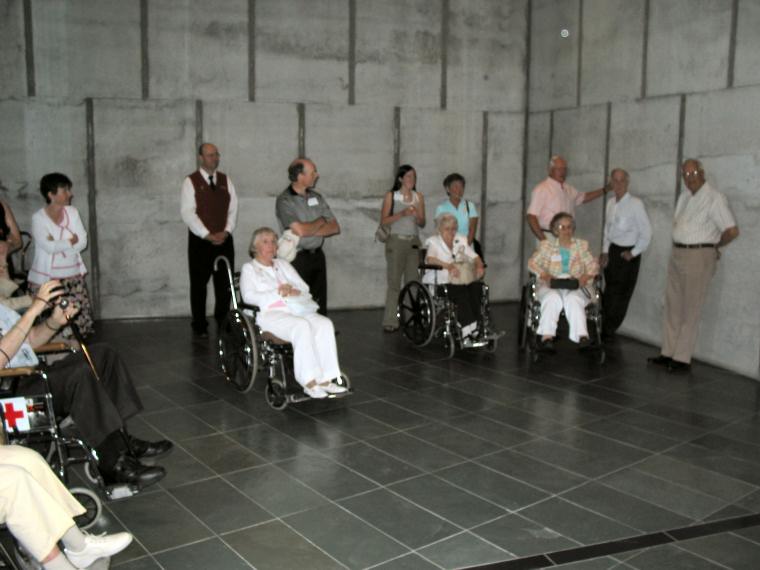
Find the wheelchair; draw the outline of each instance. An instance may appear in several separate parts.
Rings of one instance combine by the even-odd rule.
[[[260,310],[258,306],[244,303],[240,295],[239,286],[240,272],[233,272],[226,258],[219,256],[214,263],[214,270],[219,271],[221,264],[225,266],[231,293],[232,307],[219,329],[218,342],[218,355],[220,368],[226,379],[235,389],[242,393],[247,393],[253,388],[256,377],[265,372],[266,380],[264,391],[266,403],[273,409],[279,411],[285,410],[289,404],[301,403],[313,399],[302,391],[301,387],[294,379],[292,370],[293,348],[291,344],[266,331],[262,331],[256,323],[256,315]],[[327,399],[341,398],[351,393],[350,377],[342,373],[338,383],[348,389],[346,393],[337,395],[333,394],[328,395]]]
[[[437,284],[437,273],[442,267],[425,263],[426,249],[420,249],[419,280],[409,282],[400,291],[397,311],[400,328],[407,339],[415,346],[420,348],[427,345],[435,338],[442,339],[449,358],[453,357],[458,349],[483,349],[490,353],[496,352],[499,334],[492,332],[490,319],[489,288],[484,282],[480,282],[482,289],[477,334],[474,338],[463,338],[462,327],[457,318],[457,308],[449,294],[449,284]],[[428,269],[434,271],[434,283],[426,284],[422,282],[422,276]]]
[[[537,333],[541,314],[541,304],[538,299],[538,280],[536,274],[531,274],[527,284],[523,286],[518,316],[518,333],[517,338],[519,351],[527,351],[534,363],[540,359],[541,351],[539,346],[540,340]],[[606,355],[602,341],[602,328],[603,324],[602,305],[602,293],[603,285],[601,275],[597,275],[594,279],[592,286],[580,288],[589,299],[588,303],[585,308],[590,340],[592,341],[590,348],[600,364],[605,363]],[[560,315],[564,318],[564,309]]]

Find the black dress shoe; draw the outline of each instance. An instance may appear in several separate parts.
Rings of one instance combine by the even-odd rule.
[[[110,471],[103,474],[105,482],[110,485],[117,484],[129,484],[138,486],[141,489],[153,484],[165,477],[166,473],[164,468],[159,466],[147,466],[142,464],[138,460],[124,452]]]
[[[168,454],[173,448],[173,442],[166,440],[161,440],[153,442],[142,440],[133,436],[129,436],[129,445],[132,452],[137,459],[150,459],[159,457]]]
[[[647,359],[648,364],[653,364],[665,367],[669,367],[673,361],[671,357],[668,357],[663,355],[659,355],[656,357],[651,357]]]
[[[538,348],[543,352],[550,354],[557,353],[554,344],[553,339],[542,340]]]
[[[689,363],[686,363],[674,360],[671,360],[670,364],[668,365],[667,370],[670,373],[685,373],[689,371],[691,367]]]

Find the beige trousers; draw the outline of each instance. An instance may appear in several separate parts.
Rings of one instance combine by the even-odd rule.
[[[32,450],[24,447],[3,445],[0,449],[0,522],[4,522],[15,537],[38,561],[45,558],[69,528],[74,526],[73,517],[82,514],[86,511],[68,491],[41,456]]]
[[[385,243],[385,254],[387,266],[387,288],[383,326],[398,326],[397,307],[400,290],[402,286],[418,277],[419,253],[420,242],[418,238],[403,239],[393,233]]]
[[[679,362],[690,363],[697,338],[700,315],[709,287],[710,282],[715,272],[717,264],[717,251],[711,248],[691,249],[673,247],[669,263],[666,289],[663,332],[662,355],[670,357]]]

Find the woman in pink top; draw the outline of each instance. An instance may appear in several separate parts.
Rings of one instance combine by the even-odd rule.
[[[33,291],[51,279],[59,279],[64,287],[64,296],[71,300],[80,307],[80,313],[73,319],[85,336],[94,332],[91,303],[85,279],[87,271],[80,253],[87,247],[87,233],[82,223],[78,210],[70,205],[72,197],[72,182],[66,175],[59,173],[52,173],[44,175],[40,182],[40,191],[47,204],[32,216],[32,235],[34,242],[34,256],[28,278]]]

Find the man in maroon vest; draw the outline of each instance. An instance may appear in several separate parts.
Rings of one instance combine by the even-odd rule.
[[[216,301],[214,313],[217,323],[221,323],[229,308],[231,297],[226,271],[213,271],[214,260],[221,255],[228,259],[230,267],[234,267],[234,247],[232,233],[235,226],[237,211],[237,198],[233,183],[227,175],[217,170],[221,155],[214,144],[203,143],[199,148],[198,158],[199,169],[184,179],[181,192],[181,217],[189,229],[188,251],[192,321],[193,333],[203,338],[207,337],[206,302],[208,280],[212,274]]]

